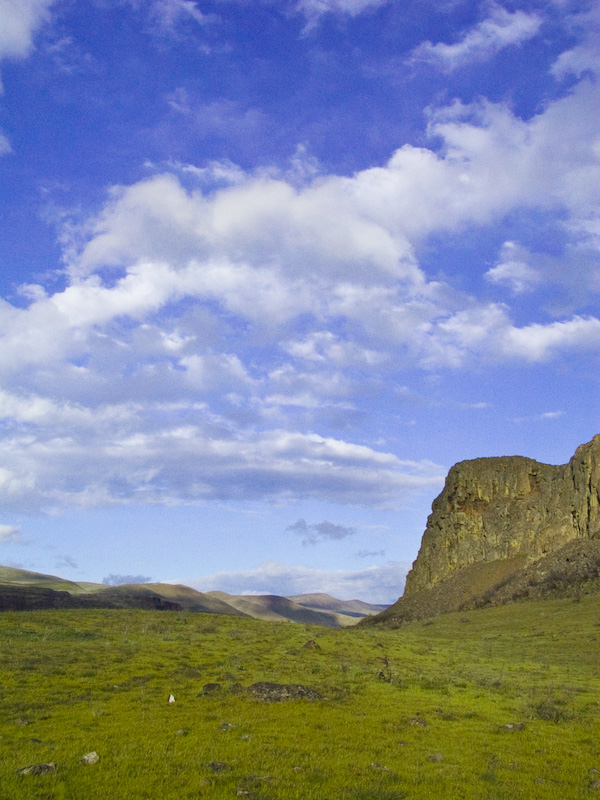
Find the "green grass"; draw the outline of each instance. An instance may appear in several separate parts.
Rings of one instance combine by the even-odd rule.
[[[586,596],[578,603],[568,600],[513,605],[473,612],[437,618],[433,624],[414,623],[393,631],[371,628],[336,630],[221,616],[147,611],[56,611],[0,614],[0,800],[124,800],[174,800],[245,797],[266,800],[427,800],[434,798],[477,800],[600,799],[600,790],[591,788],[600,762],[600,598]],[[323,693],[323,700],[261,703],[239,689],[257,681],[304,684]],[[27,765],[53,761],[58,766],[54,774],[17,776],[17,770]],[[220,693],[197,698],[205,683],[220,682]],[[100,754],[100,763],[84,767],[78,761],[91,750]],[[502,731],[509,723],[525,723],[525,730]],[[309,638],[318,641],[320,650],[302,648]],[[227,768],[215,772],[209,762],[223,762]],[[177,698],[174,704],[166,703],[169,692]]]

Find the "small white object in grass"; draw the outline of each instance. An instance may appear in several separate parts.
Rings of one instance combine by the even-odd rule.
[[[79,762],[86,765],[90,765],[98,763],[99,759],[99,755],[94,751],[92,751],[84,756]]]
[[[169,694],[168,698],[168,702],[170,703],[174,703],[175,701],[175,699],[173,695],[171,694]]]

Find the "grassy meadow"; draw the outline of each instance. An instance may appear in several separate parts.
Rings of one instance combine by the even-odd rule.
[[[330,629],[192,613],[96,610],[9,612],[0,615],[0,800],[176,800],[243,797],[270,800],[418,800],[431,799],[500,800],[600,798],[600,596],[514,605],[450,615],[388,631],[377,627]],[[265,702],[249,695],[245,688],[258,681],[300,684],[319,691],[323,699]],[[57,766],[53,773],[17,775],[21,767],[49,762]],[[94,750],[100,762],[84,766],[80,758]],[[220,689],[202,695],[208,683],[220,683]],[[319,648],[303,646],[313,639]]]

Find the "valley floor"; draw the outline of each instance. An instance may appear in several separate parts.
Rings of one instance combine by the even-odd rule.
[[[173,800],[244,797],[257,800],[455,800],[600,799],[600,595],[573,600],[550,600],[449,615],[391,630],[365,628],[337,630],[210,615],[144,611],[60,611],[8,612],[0,615],[0,800]],[[271,703],[246,691],[258,681],[301,685],[319,692],[321,699],[292,699]],[[56,769],[42,774],[17,774],[23,767],[52,763]],[[98,763],[86,765],[79,761],[92,750],[99,755]]]

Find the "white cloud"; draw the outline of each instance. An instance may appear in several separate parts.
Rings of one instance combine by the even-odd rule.
[[[453,44],[424,42],[411,53],[411,62],[422,61],[431,63],[445,70],[452,71],[469,64],[488,60],[501,50],[508,46],[522,44],[537,35],[542,23],[541,17],[536,14],[529,14],[523,11],[509,12],[498,5],[493,4],[490,18],[485,19],[465,34],[461,40]]]
[[[403,594],[406,575],[411,565],[403,562],[393,562],[381,567],[372,567],[357,571],[343,570],[329,570],[295,566],[291,567],[277,562],[266,562],[253,570],[234,572],[223,572],[192,579],[184,579],[172,582],[188,585],[201,591],[221,590],[231,594],[276,594],[284,596],[318,592],[324,592],[343,600],[356,599],[374,603],[393,603]]]
[[[86,507],[137,502],[165,504],[248,498],[284,501],[305,497],[368,506],[398,506],[415,494],[442,484],[444,469],[429,463],[399,461],[395,455],[337,439],[278,430],[258,432],[240,429],[198,404],[151,404],[85,409],[72,406],[59,407],[39,398],[18,398],[4,395],[1,409],[9,433],[0,442],[0,483],[6,508],[49,511],[67,505]]]
[[[491,283],[505,285],[515,293],[519,294],[531,291],[543,280],[539,272],[530,266],[527,261],[529,255],[525,249],[511,241],[506,241],[503,246],[500,255],[500,259],[497,265],[486,272],[484,277]]]
[[[201,25],[206,23],[211,18],[201,12],[195,0],[153,0],[152,10],[152,14],[162,27],[166,29],[173,29],[178,22],[187,19],[191,19]]]
[[[552,66],[551,71],[553,75],[558,78],[562,78],[568,75],[573,75],[578,78],[585,72],[589,72],[597,74],[600,70],[600,43],[596,37],[595,39],[580,45],[568,51],[563,52]]]
[[[506,353],[533,362],[543,361],[555,356],[557,352],[574,349],[585,350],[600,350],[600,320],[593,317],[576,317],[570,320],[554,322],[544,325],[535,323],[521,328],[509,327],[504,331],[503,346]]]
[[[19,528],[14,526],[2,524],[0,526],[0,545],[6,545],[23,544],[23,540]]]
[[[330,419],[346,420],[360,411],[361,400],[393,382],[403,386],[405,367],[436,370],[512,360],[536,362],[600,346],[600,319],[580,314],[553,320],[532,305],[527,320],[516,325],[508,305],[484,302],[454,290],[450,278],[431,280],[415,256],[431,235],[495,223],[509,214],[532,212],[555,219],[572,247],[593,252],[600,205],[600,155],[597,144],[600,96],[587,79],[529,121],[519,119],[502,103],[451,104],[430,114],[429,131],[439,150],[402,146],[386,164],[345,176],[309,174],[303,180],[275,171],[246,174],[226,163],[217,182],[218,164],[199,169],[197,189],[186,189],[176,174],[165,173],[112,191],[104,208],[84,225],[67,228],[62,239],[68,271],[66,287],[52,293],[39,286],[23,286],[25,308],[0,301],[0,380],[21,389],[0,394],[0,413],[5,421],[0,446],[0,484],[12,508],[48,509],[68,504],[201,502],[208,499],[267,498],[278,502],[301,497],[375,506],[400,505],[415,493],[441,484],[445,470],[434,465],[403,463],[392,453],[351,441],[352,435],[327,435]],[[520,292],[548,282],[542,259],[507,241],[486,279]],[[599,283],[592,267],[569,278],[584,295]],[[179,165],[188,185],[196,173]]]
[[[579,34],[580,42],[575,47],[560,54],[560,55],[551,67],[551,72],[556,78],[560,79],[573,74],[577,78],[587,72],[597,75],[600,71],[600,7],[596,4],[592,4],[588,11],[571,15],[568,19],[569,26]]]
[[[323,14],[330,13],[340,13],[348,15],[352,17],[356,16],[371,8],[376,8],[389,2],[389,0],[296,0],[296,7],[299,11],[305,14],[308,20],[308,26],[309,30]]]
[[[30,51],[33,45],[33,37],[38,28],[49,19],[49,11],[55,0],[0,0],[0,58],[21,58],[26,56]]]
[[[5,134],[0,131],[0,156],[13,152],[12,147],[8,138]]]
[[[549,412],[545,412],[535,415],[515,418],[513,421],[518,424],[525,422],[535,422],[551,420],[557,419],[565,415],[565,411],[551,411]]]

